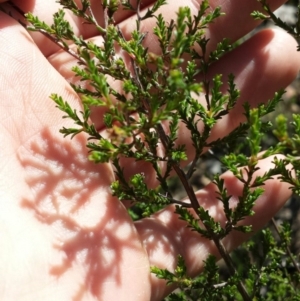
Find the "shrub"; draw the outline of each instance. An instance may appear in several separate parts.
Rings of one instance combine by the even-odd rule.
[[[299,300],[299,259],[290,249],[292,232],[289,224],[285,223],[278,226],[273,218],[273,228],[267,227],[230,255],[223,244],[223,239],[233,231],[252,232],[251,226],[244,226],[239,223],[248,216],[253,215],[253,207],[257,199],[263,192],[263,183],[275,176],[290,184],[294,193],[299,195],[300,187],[299,177],[300,167],[298,157],[300,142],[300,115],[293,115],[291,123],[282,115],[277,117],[275,128],[263,117],[274,111],[285,92],[280,91],[267,103],[254,108],[244,105],[246,120],[223,138],[211,139],[211,133],[215,124],[233,110],[239,98],[233,73],[226,78],[220,73],[209,79],[210,66],[234,47],[227,38],[220,42],[212,52],[205,34],[206,27],[222,14],[221,7],[210,9],[208,0],[203,1],[196,16],[186,7],[179,8],[176,19],[168,22],[157,11],[167,1],[159,0],[142,15],[139,0],[135,7],[128,1],[122,1],[122,8],[137,13],[136,28],[132,31],[130,39],[126,40],[122,31],[114,22],[114,15],[119,8],[119,0],[102,1],[105,19],[105,26],[98,24],[88,0],[81,0],[80,7],[72,0],[59,0],[63,8],[54,15],[53,24],[49,26],[30,13],[25,15],[30,24],[28,30],[39,31],[77,59],[78,64],[72,68],[79,81],[90,85],[72,84],[73,89],[82,97],[82,112],[76,112],[61,96],[53,94],[51,98],[59,109],[64,112],[64,117],[74,120],[74,127],[60,129],[63,135],[73,137],[82,131],[88,134],[89,159],[98,164],[111,161],[118,179],[110,185],[112,194],[121,200],[130,200],[132,205],[128,210],[133,219],[137,220],[153,213],[170,204],[176,204],[175,212],[194,231],[214,242],[224,261],[224,266],[217,265],[216,258],[212,255],[205,260],[204,272],[194,278],[187,276],[184,258],[178,257],[178,265],[174,272],[152,267],[152,272],[158,277],[164,279],[170,284],[175,284],[181,289],[168,296],[166,300],[280,300]],[[244,187],[235,208],[230,207],[230,197],[220,173],[211,176],[216,188],[217,199],[222,203],[227,222],[221,226],[198,201],[191,180],[194,173],[200,168],[199,162],[212,158],[220,162],[223,170],[231,171]],[[104,42],[101,47],[76,35],[65,17],[66,8],[85,21],[95,27],[103,37]],[[143,173],[134,174],[129,179],[125,174],[124,159],[147,162],[154,172],[158,183],[158,187],[148,187]],[[142,21],[155,17],[156,25],[152,30],[161,48],[161,54],[153,53],[142,45],[147,33],[142,31]],[[259,0],[267,14],[253,11],[253,18],[264,20],[271,17],[276,24],[295,36],[299,36],[299,20],[295,26],[287,25],[273,14],[265,0]],[[107,107],[104,119],[107,135],[102,135],[90,120],[91,107]],[[191,159],[187,153],[186,145],[178,143],[178,128],[183,124],[189,131],[194,152]],[[253,175],[258,170],[258,160],[276,155],[273,168],[258,178]],[[177,199],[172,188],[174,181],[181,184],[187,197],[184,202]],[[264,138],[272,132],[278,141],[262,153]],[[111,79],[122,82],[122,92],[115,88]],[[117,56],[117,48],[122,49],[126,57]],[[227,82],[227,92],[222,91],[223,80]],[[205,106],[197,100],[201,96],[206,99]],[[76,51],[69,48],[70,41],[76,45]],[[200,73],[203,77],[201,82],[194,80]],[[190,208],[196,213],[192,215]]]

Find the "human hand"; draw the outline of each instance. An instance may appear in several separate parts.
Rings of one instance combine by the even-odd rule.
[[[174,214],[174,207],[170,206],[152,217],[133,223],[123,205],[115,198],[111,196],[109,186],[115,177],[110,164],[95,165],[87,160],[86,137],[83,133],[72,140],[64,139],[58,130],[64,126],[73,125],[65,120],[48,97],[52,93],[57,93],[74,106],[80,108],[80,99],[67,83],[74,80],[70,67],[76,64],[75,60],[41,35],[34,33],[30,36],[16,21],[1,12],[0,22],[1,56],[0,135],[1,139],[0,172],[1,176],[0,217],[2,243],[0,261],[0,299],[4,301],[21,300],[119,300],[126,301],[161,300],[170,290],[163,281],[150,274],[150,266],[154,265],[171,270],[175,268],[178,253],[184,256],[190,275],[199,273],[208,254],[219,254],[211,242],[186,228],[185,223]],[[211,73],[235,74],[237,86],[242,91],[238,106],[230,115],[219,122],[212,133],[214,137],[223,136],[231,130],[243,119],[241,104],[247,100],[254,106],[269,99],[277,90],[289,84],[298,72],[300,61],[294,40],[282,31],[266,29],[224,57],[212,67]],[[220,1],[210,1],[213,6],[222,4],[227,15],[208,28],[212,46],[224,37],[236,40],[256,26],[249,13],[259,7],[256,0],[244,2],[235,0],[224,3]],[[253,224],[254,231],[263,226],[284,203],[291,193],[286,184],[273,180],[266,183],[265,192],[256,203],[254,216],[245,220],[244,224]],[[31,11],[47,23],[51,23],[53,14],[59,8],[54,0],[18,1],[14,3],[24,11]],[[216,198],[214,184],[210,184],[197,193],[200,202],[221,222],[225,220],[221,207]],[[87,39],[101,40],[94,31],[73,17],[69,17],[76,31]],[[182,1],[161,8],[165,18],[174,18],[179,6],[189,5],[193,10],[199,1]],[[242,186],[229,172],[224,177],[229,193],[234,196],[240,195]],[[239,233],[233,233],[223,241],[229,252],[249,236]],[[134,27],[134,18],[120,12],[117,19],[126,34]],[[154,185],[155,181],[154,175],[144,166],[133,164],[129,166],[132,172],[143,171],[149,184]],[[93,117],[99,129],[104,128],[100,110],[93,112]],[[260,162],[259,174],[264,173],[272,164],[270,158]],[[180,143],[191,144],[183,126],[179,132]],[[144,30],[152,32],[153,24],[147,20]],[[150,36],[144,41],[153,47],[157,47]],[[274,8],[285,2],[272,0]],[[101,21],[101,11],[97,16]]]

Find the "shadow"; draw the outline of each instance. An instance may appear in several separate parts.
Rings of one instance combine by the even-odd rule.
[[[50,264],[49,275],[58,278],[69,273],[72,278],[74,270],[79,269],[82,275],[80,285],[76,279],[72,288],[74,292],[72,300],[79,301],[86,297],[87,292],[98,300],[103,300],[103,285],[108,282],[112,282],[117,286],[123,285],[121,277],[124,273],[121,269],[121,262],[124,266],[124,249],[131,251],[137,247],[137,240],[136,233],[132,228],[131,220],[123,206],[117,199],[111,196],[109,186],[114,177],[110,164],[95,165],[87,160],[87,150],[85,146],[86,141],[83,136],[76,137],[71,140],[52,134],[49,130],[45,130],[29,142],[27,148],[20,152],[19,159],[26,172],[26,180],[32,191],[32,196],[22,199],[22,206],[33,212],[35,217],[43,224],[51,226],[54,234],[53,245],[53,250],[59,250],[62,255],[59,263]]]

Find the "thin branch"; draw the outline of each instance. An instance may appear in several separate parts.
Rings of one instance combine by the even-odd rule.
[[[290,246],[286,246],[286,248],[285,248],[294,266],[298,273],[300,273],[300,268],[296,261],[295,260],[289,247]],[[272,218],[271,221],[274,227],[276,232],[278,235],[280,239],[282,239],[281,236],[280,231],[274,218]]]
[[[177,204],[183,207],[188,208],[192,208],[191,204],[181,201],[179,201],[171,197],[167,196],[168,200],[172,201],[170,202],[176,204]],[[159,194],[159,195],[164,197],[164,195],[163,194]]]
[[[172,166],[183,185],[188,196],[191,202],[192,207],[197,213],[200,206],[195,193],[184,172],[177,163],[173,163]],[[205,227],[215,244],[221,256],[224,260],[226,264],[231,275],[233,276],[237,274],[237,272],[234,266],[232,259],[229,254],[222,242],[216,234],[211,231],[206,225]],[[164,131],[163,127],[159,124],[157,128],[160,138],[165,149],[167,149],[168,143],[168,137]],[[244,300],[251,301],[251,299],[244,285],[241,281],[238,280],[237,287]]]
[[[86,65],[86,64],[85,60],[80,57],[77,53],[69,48],[69,46],[65,45],[65,44],[54,37],[46,31],[42,29],[36,29],[35,27],[35,31],[39,32],[42,34],[47,38],[53,42],[63,50],[68,53],[75,58],[82,64]],[[20,8],[10,1],[6,2],[16,11],[25,18],[25,12]],[[24,28],[29,29],[29,26],[24,22],[19,19],[17,20]],[[3,10],[5,13],[11,16],[11,13]]]
[[[68,53],[79,61],[81,64],[86,65],[86,61],[80,57],[77,53],[69,48],[69,46],[63,45],[65,44],[61,42],[54,37],[46,31],[42,29],[37,29],[36,31],[40,32],[42,34],[48,38],[48,39],[52,41],[63,50]]]
[[[139,32],[140,28],[140,25],[142,18],[140,15],[140,8],[141,0],[138,0],[136,12],[138,20],[137,23],[137,29]]]
[[[199,158],[199,155],[196,153],[194,158],[189,168],[187,173],[186,174],[187,179],[190,179],[193,174],[195,170],[195,168]]]
[[[108,25],[108,21],[107,6],[104,10],[104,16],[105,24],[105,28],[101,27],[97,21],[92,10],[90,6],[89,5],[88,10],[90,16],[90,20],[91,19],[93,23],[96,27],[102,34],[106,34],[106,29]]]

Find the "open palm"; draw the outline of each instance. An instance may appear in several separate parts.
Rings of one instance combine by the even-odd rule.
[[[191,276],[201,271],[203,261],[210,252],[218,256],[214,244],[186,228],[185,222],[179,220],[171,206],[149,218],[133,223],[122,203],[111,195],[109,185],[114,179],[113,168],[108,164],[95,165],[87,160],[86,137],[83,133],[72,140],[63,138],[58,130],[68,124],[49,98],[50,93],[57,93],[74,106],[80,108],[80,100],[68,83],[74,80],[70,67],[76,65],[76,60],[59,50],[55,44],[36,32],[30,36],[20,24],[9,16],[0,12],[0,142],[0,230],[2,242],[0,252],[0,297],[2,301],[62,300],[66,301],[107,300],[137,301],[160,300],[172,289],[150,274],[150,266],[154,265],[172,270],[176,265],[177,254],[184,255]],[[225,135],[243,120],[241,105],[246,100],[254,106],[269,99],[275,91],[288,85],[297,74],[300,64],[300,57],[296,52],[296,43],[286,33],[276,30],[264,30],[224,57],[212,67],[211,73],[235,74],[237,86],[242,91],[238,106],[232,113],[217,124],[212,135],[216,137]],[[221,5],[226,14],[210,27],[207,33],[211,40],[211,47],[225,37],[235,41],[258,25],[250,18],[250,12],[260,7],[256,0],[245,1],[235,0],[230,1],[210,0],[212,7]],[[256,214],[244,222],[254,224],[254,229],[261,228],[283,204],[290,194],[288,186],[276,180],[266,182],[265,192],[257,202],[255,208]],[[55,0],[18,0],[12,1],[24,11],[31,11],[43,20],[51,24],[53,14],[59,7]],[[197,193],[199,200],[220,221],[224,220],[221,207],[216,199],[213,183]],[[201,0],[172,0],[159,11],[168,19],[176,18],[176,12],[180,6],[188,6],[195,12]],[[101,38],[96,31],[72,16],[68,16],[76,33],[101,44]],[[125,34],[129,34],[135,25],[134,17],[120,10],[116,19]],[[228,172],[224,177],[229,193],[238,196],[243,186]],[[235,233],[224,240],[225,247],[231,250],[246,239],[246,235]],[[155,178],[145,165],[132,162],[130,172],[144,171],[150,186],[155,184]],[[93,118],[99,129],[103,128],[102,111],[93,111]],[[144,41],[156,53],[158,46],[150,33]],[[183,126],[179,131],[180,143],[191,144]],[[261,174],[270,167],[272,159],[260,161]],[[93,3],[99,23],[103,19],[98,0]],[[143,30],[150,32],[154,24],[149,20],[143,24]],[[270,1],[274,9],[284,2],[279,0]],[[143,6],[151,5],[152,0],[145,0]]]

